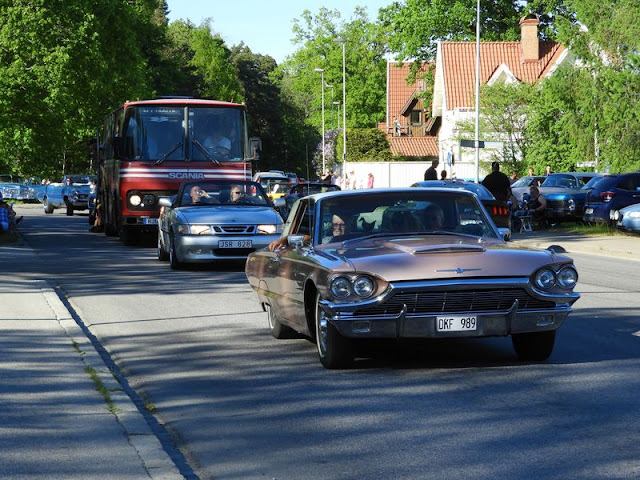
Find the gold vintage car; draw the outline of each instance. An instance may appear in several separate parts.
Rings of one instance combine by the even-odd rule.
[[[516,355],[523,360],[543,361],[552,353],[556,330],[572,310],[571,306],[580,296],[573,291],[579,277],[571,259],[548,250],[529,250],[508,245],[475,195],[468,191],[436,188],[401,188],[330,192],[302,198],[295,205],[288,218],[279,249],[257,251],[249,255],[246,265],[246,275],[268,317],[271,334],[277,338],[290,337],[294,330],[316,341],[320,362],[327,368],[342,368],[350,365],[354,359],[353,341],[361,339],[437,338],[511,336]]]

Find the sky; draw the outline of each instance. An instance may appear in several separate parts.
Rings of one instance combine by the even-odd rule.
[[[393,0],[237,0],[236,2],[227,0],[168,0],[169,20],[188,19],[198,27],[206,18],[213,18],[212,31],[221,35],[228,47],[244,42],[254,53],[272,56],[278,64],[282,63],[288,55],[293,53],[297,47],[291,44],[293,19],[301,17],[301,13],[306,9],[315,15],[323,5],[330,10],[339,9],[343,21],[349,21],[356,6],[365,6],[370,20],[377,19],[378,10],[393,3]]]

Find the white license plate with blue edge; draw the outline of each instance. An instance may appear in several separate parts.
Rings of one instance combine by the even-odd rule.
[[[143,224],[146,225],[158,225],[158,218],[143,218]]]
[[[436,330],[440,332],[476,331],[477,329],[477,316],[438,316],[436,319]]]
[[[218,248],[222,249],[227,248],[252,248],[252,240],[220,240],[218,243]]]

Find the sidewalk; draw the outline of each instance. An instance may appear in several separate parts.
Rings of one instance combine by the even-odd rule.
[[[152,431],[144,417],[111,373],[103,360],[56,293],[46,281],[8,273],[17,271],[16,266],[33,259],[34,253],[26,245],[4,244],[0,248],[0,403],[3,407],[0,414],[0,478],[7,479],[150,479],[172,480],[184,478]],[[113,414],[88,372],[94,372],[113,403]]]
[[[562,247],[569,253],[578,253],[593,254],[640,261],[640,236],[628,235],[602,236],[595,236],[544,230],[512,234],[512,243],[537,248],[546,248],[551,245],[558,245]]]

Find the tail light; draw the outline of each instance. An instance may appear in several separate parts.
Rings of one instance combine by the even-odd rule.
[[[615,192],[610,191],[606,191],[604,192],[600,192],[600,194],[599,195],[603,202],[609,202],[615,196]]]
[[[494,204],[493,209],[493,215],[499,215],[501,216],[508,215],[508,210],[506,207],[500,206],[495,206]]]

